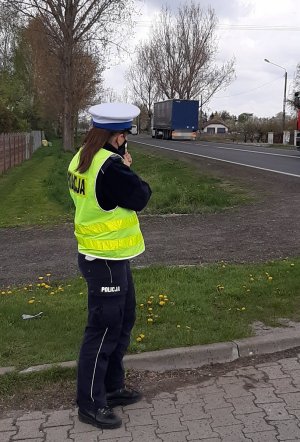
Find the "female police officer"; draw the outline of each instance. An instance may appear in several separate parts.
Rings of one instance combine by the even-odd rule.
[[[88,319],[78,363],[77,399],[79,420],[101,428],[118,428],[121,424],[121,420],[109,407],[131,404],[141,399],[141,394],[137,391],[126,388],[124,382],[124,370],[122,360],[130,341],[130,335],[135,319],[135,292],[128,260],[140,254],[146,249],[136,213],[145,207],[151,195],[150,187],[130,169],[131,157],[125,148],[132,121],[140,112],[136,106],[123,103],[105,103],[91,107],[89,111],[93,119],[93,127],[87,134],[83,146],[73,158],[68,168],[68,178],[70,193],[75,205],[75,233],[78,243],[78,256],[79,268],[87,283],[88,289]]]

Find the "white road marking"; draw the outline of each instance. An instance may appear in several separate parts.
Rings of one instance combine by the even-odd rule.
[[[232,161],[217,158],[201,154],[198,154],[184,151],[176,149],[173,149],[156,145],[151,144],[138,141],[134,141],[136,143],[152,147],[160,148],[161,149],[168,150],[194,156],[202,157],[214,160],[233,164],[252,168],[280,174],[296,177],[300,177],[300,175],[298,174],[294,174],[280,171],[261,167],[251,165]],[[298,158],[293,156],[292,156],[292,158]],[[274,154],[277,155],[281,155],[279,154]]]
[[[253,150],[236,148],[221,146],[217,146],[209,144],[195,143],[192,144],[194,145],[206,147],[211,147],[211,146],[216,149],[220,149],[238,151],[252,153],[266,155],[281,156],[279,157],[295,158],[300,159],[300,157],[297,157],[297,155],[292,155],[282,154],[270,152],[265,152]],[[190,143],[184,142],[182,143],[187,144],[189,144]]]

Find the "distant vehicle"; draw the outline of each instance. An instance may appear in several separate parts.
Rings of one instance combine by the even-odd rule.
[[[132,125],[131,132],[131,134],[135,135],[139,134],[138,133],[137,125]]]
[[[198,130],[199,100],[182,100],[172,99],[161,102],[154,103],[154,108],[152,124],[152,138],[162,138],[168,140],[195,140]]]

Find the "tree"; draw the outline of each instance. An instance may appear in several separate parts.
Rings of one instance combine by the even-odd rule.
[[[159,97],[157,85],[154,73],[151,63],[149,61],[150,48],[148,44],[144,44],[137,49],[136,56],[126,75],[130,85],[135,100],[141,103],[142,106],[147,109],[148,119],[148,131],[150,127],[152,114],[153,104]]]
[[[78,93],[75,87],[75,67],[78,50],[82,51],[89,48],[91,50],[96,48],[97,42],[101,44],[102,51],[111,42],[110,38],[114,36],[116,27],[123,25],[130,16],[132,9],[131,1],[119,0],[3,0],[4,3],[9,4],[18,12],[31,18],[39,17],[42,22],[49,41],[49,46],[58,59],[61,85],[63,108],[62,118],[63,126],[63,144],[65,150],[73,150],[74,123],[76,112],[74,105],[74,95]]]
[[[300,92],[300,63],[298,63],[296,69],[294,80],[293,89],[294,92]]]
[[[0,8],[0,67],[1,71],[8,71],[12,66],[12,62],[15,45],[16,38],[19,28],[19,17],[14,12],[9,5],[6,7]]]
[[[155,23],[150,41],[143,46],[145,56],[147,60],[147,64],[152,71],[158,94],[169,99],[175,98],[184,99],[199,99],[202,95],[202,104],[206,104],[218,90],[227,87],[234,78],[234,59],[220,66],[214,63],[217,50],[215,31],[217,23],[215,12],[210,8],[203,10],[200,5],[192,1],[178,8],[177,16],[173,16],[167,6],[162,9],[159,21]]]
[[[31,103],[31,89],[29,84],[25,79],[25,69],[20,57],[19,45],[20,37],[20,25],[18,17],[14,17],[11,10],[2,9],[0,13],[0,39],[1,43],[0,58],[0,96],[1,120],[1,131],[7,132],[11,131],[26,130],[30,128],[29,119]]]
[[[56,52],[52,50],[51,42],[40,18],[36,17],[35,19],[31,19],[23,32],[23,45],[28,49],[23,51],[32,72],[33,84],[35,99],[39,104],[43,118],[49,122],[53,122],[58,132],[61,125],[64,108],[64,94],[60,60]],[[74,91],[71,104],[73,111],[75,125],[77,122],[77,116],[81,110],[85,108],[89,102],[90,103],[101,80],[102,66],[99,66],[97,58],[88,52],[81,44],[77,44],[74,48],[73,79],[73,85]]]

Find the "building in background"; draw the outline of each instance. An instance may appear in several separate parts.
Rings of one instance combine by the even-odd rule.
[[[228,127],[225,123],[220,120],[210,120],[204,124],[203,127],[203,133],[208,134],[214,135],[217,134],[224,134],[228,133]]]

